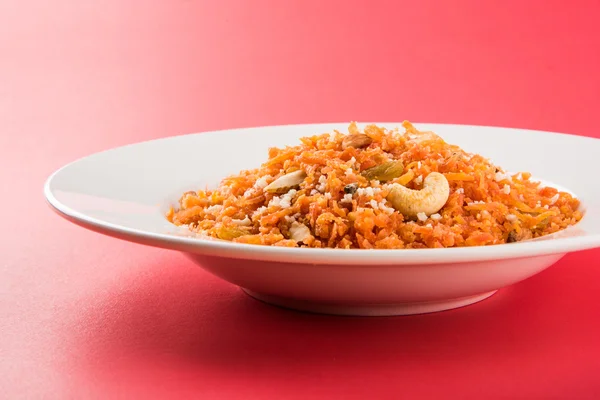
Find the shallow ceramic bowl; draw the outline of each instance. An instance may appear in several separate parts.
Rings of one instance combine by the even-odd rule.
[[[243,129],[179,136],[127,146],[95,154],[72,163],[55,172],[45,183],[45,196],[52,207],[65,218],[86,228],[121,239],[183,252],[204,269],[242,288],[250,295],[266,302],[291,308],[316,312],[351,315],[398,315],[440,311],[474,303],[490,296],[497,290],[525,279],[552,265],[566,253],[600,246],[600,193],[597,176],[599,172],[600,140],[556,133],[489,127],[424,124],[415,124],[420,130],[433,130],[449,142],[493,159],[495,163],[511,171],[527,171],[572,192],[581,199],[585,214],[583,220],[573,228],[536,240],[510,244],[471,248],[395,250],[353,250],[286,248],[240,244],[196,238],[186,230],[170,225],[163,214],[185,191],[214,186],[225,176],[258,166],[266,160],[268,147],[296,144],[301,136],[347,129],[347,124],[321,124]],[[377,123],[388,128],[399,127],[401,123]]]

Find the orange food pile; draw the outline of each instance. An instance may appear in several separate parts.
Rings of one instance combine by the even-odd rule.
[[[360,131],[354,123],[350,124],[348,134],[333,132],[302,138],[299,146],[269,149],[269,159],[260,168],[243,171],[239,174],[225,178],[215,190],[188,192],[181,197],[178,208],[169,210],[167,218],[176,225],[187,225],[190,230],[210,237],[242,243],[293,247],[382,249],[433,248],[489,245],[520,241],[554,233],[578,222],[582,217],[578,200],[569,194],[533,181],[528,173],[509,175],[482,156],[468,153],[431,132],[419,132],[410,123],[404,122],[404,133],[371,125]],[[387,198],[394,183],[419,191],[430,172],[438,172],[444,175],[450,186],[450,194],[444,206],[436,213],[430,215],[406,216],[397,211]],[[278,189],[275,193],[265,190],[273,181],[292,172],[300,176],[301,183]],[[367,172],[387,163],[400,166],[395,170],[380,171],[382,182]]]

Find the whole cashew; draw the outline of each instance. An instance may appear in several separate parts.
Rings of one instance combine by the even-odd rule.
[[[431,172],[424,180],[423,186],[422,190],[412,190],[398,184],[394,184],[387,197],[395,209],[404,215],[410,217],[415,217],[419,213],[424,213],[428,216],[437,212],[443,207],[448,199],[450,191],[449,184],[445,176],[437,172]]]

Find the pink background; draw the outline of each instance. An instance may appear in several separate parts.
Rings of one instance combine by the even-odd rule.
[[[426,397],[598,398],[600,362],[600,250],[571,254],[547,271],[474,306],[445,313],[403,318],[357,319],[300,314],[263,305],[194,266],[180,254],[122,242],[85,231],[60,219],[43,203],[42,183],[53,170],[79,157],[119,145],[166,136],[213,129],[271,124],[360,120],[401,120],[496,125],[558,131],[600,137],[596,116],[600,102],[599,1],[501,1],[358,1],[240,1],[111,0],[95,1],[8,1],[0,3],[0,177],[4,215],[0,239],[0,398],[30,398],[305,398]]]

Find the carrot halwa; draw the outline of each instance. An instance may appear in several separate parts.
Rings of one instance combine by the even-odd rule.
[[[293,247],[383,249],[430,248],[476,246],[516,242],[554,233],[578,222],[582,217],[578,200],[569,194],[533,181],[530,174],[524,172],[511,175],[482,156],[466,152],[457,146],[449,144],[432,132],[420,132],[408,122],[403,122],[404,133],[369,124],[361,132],[355,123],[351,123],[346,134],[337,131],[303,138],[298,146],[269,149],[268,160],[260,167],[223,179],[217,189],[183,193],[178,208],[169,210],[167,217],[174,225],[184,226],[201,235],[240,243]]]

